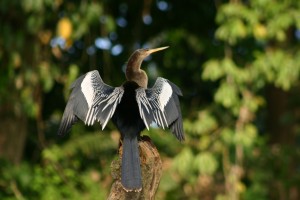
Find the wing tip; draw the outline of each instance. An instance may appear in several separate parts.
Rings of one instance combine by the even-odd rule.
[[[179,118],[176,120],[169,126],[171,131],[176,138],[181,142],[185,141],[185,136],[183,128],[183,124],[181,116],[180,118]]]
[[[62,137],[64,137],[68,132],[68,128],[66,127],[62,128],[58,128],[60,129],[57,131],[57,136]]]
[[[102,125],[101,128],[102,132],[104,130],[105,126],[106,125]]]
[[[65,116],[64,115],[62,119],[58,130],[57,133],[58,136],[63,137],[69,132],[70,132],[71,128],[74,124],[78,122],[79,118],[75,115],[71,115],[67,117]]]
[[[178,96],[183,96],[181,89],[175,84],[172,82],[168,80],[168,83],[171,85],[172,89],[172,91],[173,89]]]

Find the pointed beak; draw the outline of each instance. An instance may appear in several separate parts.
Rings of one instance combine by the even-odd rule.
[[[155,52],[163,50],[169,47],[170,46],[165,46],[167,47],[161,47],[153,49],[149,49],[148,53],[151,54]]]

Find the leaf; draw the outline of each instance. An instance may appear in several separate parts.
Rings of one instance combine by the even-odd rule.
[[[254,36],[257,40],[261,40],[266,39],[268,32],[268,31],[265,25],[264,25],[260,23],[259,23],[255,25],[253,30],[253,34]]]
[[[213,59],[211,60],[210,60],[204,64],[204,69],[202,74],[202,78],[205,80],[209,80],[214,81],[219,79],[225,75],[224,70],[221,65],[219,61],[214,59]]]
[[[194,166],[198,172],[202,175],[213,175],[216,171],[218,167],[218,162],[213,154],[209,152],[202,152],[198,154],[194,160]]]
[[[230,145],[234,143],[234,131],[231,129],[229,128],[225,128],[221,131],[220,136],[221,134],[221,139],[223,140],[225,144]]]
[[[199,141],[199,145],[198,146],[200,151],[204,150],[208,148],[212,142],[212,140],[209,135],[205,135],[201,137]]]
[[[235,19],[230,21],[220,26],[216,31],[216,38],[217,38],[223,41],[227,41],[228,43],[232,45],[236,44],[239,39],[245,38],[247,34],[247,30],[245,24],[239,19]]]
[[[254,143],[257,137],[257,131],[256,127],[252,124],[248,123],[250,124],[246,124],[244,128],[242,130],[238,130],[234,137],[235,143],[238,144],[242,145],[246,148],[250,148]]]
[[[173,167],[182,177],[187,177],[191,175],[192,171],[194,156],[190,148],[188,147],[186,147],[174,158]]]
[[[61,18],[58,22],[57,27],[57,35],[62,38],[66,40],[67,40],[71,37],[73,30],[73,28],[72,23],[69,18],[65,17]]]
[[[50,70],[49,63],[45,62],[42,62],[39,67],[39,76],[41,80],[43,86],[43,90],[46,92],[50,91],[52,88],[54,84],[54,82],[53,75],[52,75]]]
[[[85,11],[86,13],[86,19],[89,23],[93,22],[98,21],[101,16],[103,12],[103,10],[102,5],[97,2],[92,2],[92,3],[88,5]]]
[[[43,3],[44,5],[44,0],[24,0],[22,1],[21,1],[23,9],[27,12],[35,11],[36,12],[41,11],[44,6]]]
[[[197,119],[193,121],[189,121],[189,120],[184,121],[184,126],[186,131],[190,132],[192,134],[197,135],[201,135],[209,133],[218,127],[216,119],[212,116],[210,112],[206,110],[204,110],[198,113],[198,117]]]
[[[227,108],[233,108],[233,107],[238,105],[240,100],[239,100],[237,88],[232,84],[225,82],[223,82],[220,86],[215,94],[214,98],[216,102],[221,104],[222,105]]]
[[[291,85],[298,80],[299,76],[300,66],[297,61],[294,60],[290,53],[286,53],[282,50],[276,50],[274,51],[267,51],[264,55],[263,53],[257,54],[255,62],[253,64],[252,73],[253,77],[259,80],[264,80],[270,83],[274,83],[277,86],[285,90],[290,89]]]
[[[49,160],[55,163],[58,162],[62,155],[62,151],[61,148],[56,145],[54,145],[50,148],[44,149],[42,153],[43,159],[48,160]]]

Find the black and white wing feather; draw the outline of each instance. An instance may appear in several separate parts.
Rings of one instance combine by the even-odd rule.
[[[60,126],[58,132],[59,135],[64,135],[70,130],[71,126],[75,123],[80,119],[87,125],[93,125],[96,120],[102,125],[102,130],[104,129],[107,123],[114,113],[118,104],[119,104],[122,98],[124,91],[123,87],[112,87],[104,83],[101,78],[98,71],[94,70],[83,75],[76,80],[71,86],[72,92],[69,99],[64,112]]]
[[[180,89],[174,84],[166,79],[159,77],[156,81],[153,87],[146,89],[141,87],[136,90],[136,98],[138,105],[141,118],[142,118],[147,129],[149,129],[150,124],[155,123],[160,127],[164,128],[168,127],[177,138],[180,141],[184,140],[184,136],[183,129],[181,111],[178,96],[182,96]]]

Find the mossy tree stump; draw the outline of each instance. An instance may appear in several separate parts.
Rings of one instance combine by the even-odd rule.
[[[121,166],[122,150],[122,146],[120,146],[119,151],[119,158],[111,163],[111,173],[114,180],[111,189],[108,200],[151,200],[155,198],[155,194],[158,188],[161,176],[162,176],[162,162],[160,158],[159,154],[156,148],[148,136],[143,136],[139,142],[139,150],[141,163],[142,175],[143,189],[139,192],[126,192],[121,184]]]

